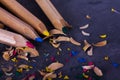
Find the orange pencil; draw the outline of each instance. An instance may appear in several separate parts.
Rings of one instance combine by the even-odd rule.
[[[19,47],[27,47],[34,48],[33,44],[29,42],[29,41],[19,34],[14,33],[6,30],[0,29],[0,43],[5,44],[10,46]]]
[[[0,22],[4,23],[6,25],[12,29],[20,33],[25,36],[38,42],[42,42],[43,40],[42,39],[30,25],[22,21],[18,18],[8,12],[2,8],[0,6]]]
[[[49,36],[49,33],[46,27],[43,22],[36,17],[25,8],[19,3],[15,0],[0,0],[0,4],[1,3],[5,6],[12,12],[23,20],[30,24],[31,26],[32,24],[32,28],[33,27],[39,32],[46,36]]]
[[[46,15],[49,19],[56,29],[63,31],[65,34],[66,32],[67,27],[71,27],[64,19],[57,10],[54,6],[50,1],[51,0],[36,0],[37,3],[41,8]]]

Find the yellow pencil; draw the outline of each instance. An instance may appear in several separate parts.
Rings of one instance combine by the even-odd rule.
[[[37,3],[41,8],[46,15],[49,19],[56,29],[63,31],[65,34],[66,32],[67,27],[71,27],[63,18],[54,6],[50,1],[51,0],[36,0]]]
[[[19,47],[27,47],[34,48],[33,44],[29,42],[29,41],[19,34],[14,33],[6,30],[0,29],[0,43],[5,44],[10,46]]]
[[[36,41],[40,42],[44,41],[42,39],[35,31],[31,26],[26,23],[22,21],[18,18],[14,16],[2,8],[0,6],[0,22],[4,23],[6,25],[12,29],[18,32],[27,37]]]
[[[49,33],[46,27],[43,22],[36,17],[26,9],[19,3],[15,0],[0,0],[0,4],[1,3],[5,6],[12,12],[22,19],[23,20],[30,24],[31,26],[32,24],[32,28],[33,27],[39,32],[46,36],[49,36]]]

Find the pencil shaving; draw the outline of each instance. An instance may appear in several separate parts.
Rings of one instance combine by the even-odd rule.
[[[30,53],[30,57],[35,57],[39,56],[39,55],[38,51],[34,48],[35,49],[27,47],[25,49],[19,48],[17,49],[21,49],[24,53],[28,53],[29,52]]]
[[[59,42],[64,41],[68,41],[69,43],[70,39],[71,38],[67,37],[61,36],[57,38],[56,41]]]
[[[17,67],[20,68],[25,69],[29,67],[29,66],[25,64],[22,64]]]
[[[86,51],[87,51],[87,49],[92,45],[88,43],[87,40],[84,40],[84,45],[83,50]]]
[[[55,73],[54,75],[52,71],[51,73],[47,73],[43,78],[43,80],[47,80],[49,78],[56,78],[57,76]]]
[[[94,66],[95,65],[90,65],[88,66],[82,66],[82,68],[88,70],[93,68]]]
[[[99,42],[95,44],[93,44],[93,46],[100,47],[105,46],[107,44],[107,40],[105,40],[100,42]]]
[[[63,33],[63,32],[56,29],[54,29],[50,31],[51,36],[52,35],[59,34],[67,35]]]
[[[94,70],[95,74],[98,76],[103,76],[103,74],[101,70],[97,67],[95,66],[93,70]]]
[[[80,46],[82,44],[76,41],[72,38],[70,38],[70,42],[74,44],[75,45]]]
[[[11,46],[8,48],[5,49],[9,51],[10,49],[11,51],[13,47]]]
[[[87,29],[89,26],[89,24],[87,24],[85,25],[80,27],[80,29]]]
[[[38,70],[39,73],[43,76],[47,75],[46,74],[45,72]]]
[[[55,71],[56,70],[63,67],[64,65],[58,62],[55,62],[51,64],[48,66],[48,69]]]
[[[3,52],[3,56],[2,56],[4,60],[9,61],[10,59],[9,51],[5,51],[7,52]]]
[[[14,73],[11,72],[13,68],[12,66],[8,66],[8,68],[2,68],[2,70],[5,74],[6,76],[10,76]]]
[[[93,55],[93,47],[90,47],[90,48],[87,52],[88,55],[91,56]]]
[[[90,36],[90,33],[88,33],[82,30],[83,31],[81,31],[84,36]]]
[[[21,59],[23,59],[27,61],[29,60],[26,56],[20,55],[16,56]]]
[[[59,48],[60,44],[61,43],[52,43],[51,41],[52,46],[55,48]]]

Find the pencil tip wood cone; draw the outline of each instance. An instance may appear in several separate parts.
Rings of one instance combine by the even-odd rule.
[[[6,30],[0,29],[0,43],[5,44],[10,46],[19,47],[27,47],[34,48],[34,45],[29,41],[19,34],[14,33]]]
[[[57,10],[51,2],[50,0],[35,0],[36,2],[40,7],[49,19],[56,29],[57,29],[64,32],[65,33],[67,33],[68,29],[66,28],[71,28],[71,27],[64,19]]]

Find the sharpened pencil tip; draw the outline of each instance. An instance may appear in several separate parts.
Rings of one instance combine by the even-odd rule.
[[[43,42],[43,39],[39,37],[34,40],[38,42]]]
[[[43,33],[45,36],[49,36],[50,35],[48,31],[44,31]]]
[[[63,27],[62,29],[63,33],[67,34],[66,33],[68,32],[68,28],[67,27]]]

